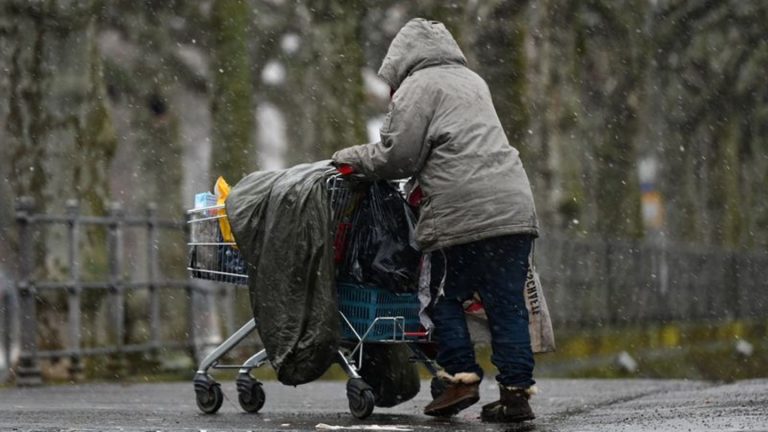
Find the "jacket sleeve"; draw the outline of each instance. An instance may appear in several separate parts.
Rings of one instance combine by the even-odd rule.
[[[429,153],[428,132],[433,113],[424,103],[429,99],[423,90],[403,85],[394,96],[380,133],[380,141],[373,143],[350,147],[337,152],[332,156],[336,164],[349,164],[358,172],[369,178],[378,179],[400,179],[414,175],[421,169]]]

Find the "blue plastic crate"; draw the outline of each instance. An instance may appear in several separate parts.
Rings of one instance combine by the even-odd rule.
[[[417,294],[396,294],[381,288],[349,283],[338,283],[338,295],[339,309],[346,317],[360,336],[366,332],[377,317],[404,317],[403,328],[393,325],[393,321],[389,320],[379,321],[371,330],[365,338],[365,341],[378,341],[403,338],[403,332],[417,332],[420,328],[419,312],[420,306]],[[357,338],[349,327],[346,322],[342,322],[342,338],[357,341]]]

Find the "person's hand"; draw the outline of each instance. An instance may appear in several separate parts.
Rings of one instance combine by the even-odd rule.
[[[339,173],[343,176],[349,176],[355,173],[354,167],[348,164],[345,164],[341,163],[343,164],[339,164],[336,168]]]
[[[357,172],[353,166],[348,164],[341,163],[335,166],[336,172],[340,175],[351,185],[356,185],[370,181],[363,173]]]

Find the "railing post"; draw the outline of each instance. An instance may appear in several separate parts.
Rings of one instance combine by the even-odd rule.
[[[196,333],[197,335],[196,327],[195,312],[196,304],[195,300],[197,288],[194,280],[189,279],[185,287],[188,303],[187,313],[188,331],[187,335],[188,339],[187,344],[188,342],[189,352],[191,357],[196,364],[199,361],[196,343]]]
[[[159,256],[158,252],[159,244],[157,220],[157,207],[154,203],[150,203],[147,208],[147,259],[149,302],[150,332],[150,344],[151,346],[150,355],[153,361],[157,360],[160,343],[160,307],[157,275],[158,261]]]
[[[732,287],[731,292],[732,292],[730,308],[731,306],[731,318],[737,320],[743,319],[741,304],[741,298],[742,288],[740,285],[740,271],[741,271],[739,259],[739,255],[735,250],[728,253],[729,256],[730,272]],[[726,278],[729,276],[726,273]]]
[[[230,335],[237,330],[235,316],[235,304],[236,286],[232,284],[226,284],[222,289],[223,305],[226,329],[226,334]],[[212,311],[216,309],[209,307],[209,311]]]
[[[607,319],[608,323],[612,324],[616,324],[618,320],[617,308],[618,308],[617,302],[616,289],[614,285],[614,281],[612,265],[612,254],[614,253],[611,242],[612,240],[609,239],[604,241],[604,280],[606,285],[607,305],[608,309],[601,319]]]
[[[122,281],[123,267],[122,258],[123,244],[122,246],[123,212],[119,203],[111,202],[109,209],[108,241],[109,255],[109,290],[111,299],[112,321],[113,336],[115,341],[115,349],[110,367],[117,376],[123,373],[125,360],[123,351],[124,339],[124,293]]]
[[[199,288],[197,281],[187,276],[187,283],[185,286],[185,290],[188,302],[187,315],[187,343],[190,357],[193,359],[193,362],[197,363],[199,359],[197,354],[196,339],[197,332],[196,327],[196,310],[195,312],[196,304],[195,297]],[[190,225],[185,217],[185,220],[183,226],[184,236],[185,240],[190,238]]]
[[[80,269],[80,220],[79,216],[80,208],[78,200],[67,200],[66,207],[68,222],[68,232],[70,279],[68,289],[68,317],[69,349],[72,353],[70,357],[71,364],[68,371],[70,379],[78,380],[82,377],[83,367],[81,360],[81,297],[82,291]]]
[[[668,297],[669,295],[669,278],[667,240],[665,236],[660,236],[658,247],[660,252],[659,255],[658,269],[657,271],[659,283],[659,291],[662,297],[663,304],[670,304]],[[661,320],[671,321],[675,319],[675,313],[669,308],[663,308],[663,312],[660,313]]]
[[[11,352],[12,348],[11,335],[11,324],[12,326],[11,315],[10,293],[7,287],[0,287],[0,309],[2,312],[2,323],[0,323],[0,332],[2,335],[0,338],[0,348],[3,352],[4,367],[8,370],[10,370],[11,364]],[[0,383],[5,379],[5,375],[0,375]],[[0,279],[0,283],[4,283],[2,279]]]
[[[16,219],[18,230],[18,241],[20,254],[19,273],[17,285],[17,291],[20,302],[20,309],[21,351],[16,383],[20,386],[32,386],[42,384],[41,372],[38,365],[37,352],[37,331],[36,290],[34,282],[31,278],[34,264],[33,247],[33,237],[31,229],[34,201],[29,197],[21,197],[16,204]]]

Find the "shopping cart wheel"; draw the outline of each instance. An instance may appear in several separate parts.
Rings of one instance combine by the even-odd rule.
[[[260,382],[256,380],[246,373],[242,373],[238,375],[236,383],[238,394],[238,400],[240,405],[243,410],[249,413],[256,413],[262,408],[265,402],[265,393]]]
[[[431,395],[433,399],[437,399],[445,390],[446,386],[446,382],[438,377],[433,377],[430,384],[430,389]]]
[[[352,415],[359,419],[367,418],[373,411],[375,403],[375,396],[372,388],[360,378],[353,378],[347,381],[347,395],[349,404],[349,408]]]
[[[209,377],[204,375],[199,375],[195,377],[194,384],[197,406],[204,414],[214,414],[219,410],[223,402],[223,394],[219,384]]]

